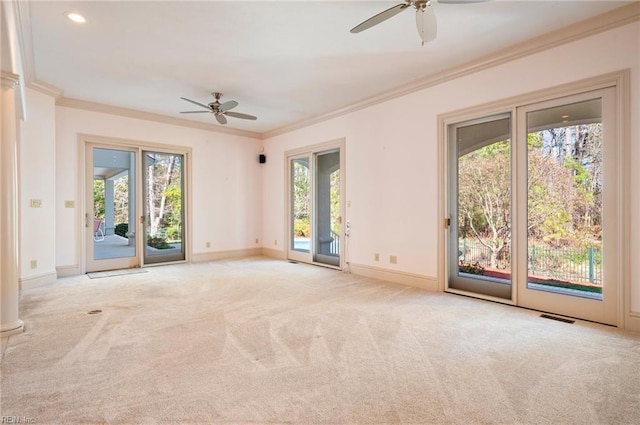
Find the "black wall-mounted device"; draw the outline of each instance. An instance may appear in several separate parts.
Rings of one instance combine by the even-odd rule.
[[[262,164],[266,163],[266,155],[264,154],[259,154],[258,159],[259,159],[259,163]]]

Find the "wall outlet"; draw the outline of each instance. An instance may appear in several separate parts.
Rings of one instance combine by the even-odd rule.
[[[211,245],[210,242],[206,242],[206,248],[210,248]]]
[[[258,244],[259,244],[259,238],[255,238],[255,243]]]
[[[31,260],[30,263],[30,268],[32,269],[36,269],[38,266],[37,260]]]
[[[30,203],[31,208],[41,208],[42,206],[42,200],[40,199],[32,199],[31,198]]]
[[[378,262],[380,259],[380,255],[379,253],[375,253],[374,256],[374,261]]]
[[[391,255],[390,258],[390,263],[393,264],[397,264],[397,256],[395,255]]]
[[[278,240],[276,240],[278,239],[274,240],[274,245],[277,246],[278,244]]]

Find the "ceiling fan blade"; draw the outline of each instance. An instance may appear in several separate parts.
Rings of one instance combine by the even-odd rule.
[[[257,120],[257,117],[247,114],[235,112],[225,112],[225,115],[236,118],[251,120]]]
[[[200,110],[198,111],[181,111],[180,113],[186,114],[191,113],[211,113],[211,111],[210,110],[204,111],[205,110],[200,111]]]
[[[225,116],[221,113],[215,115],[217,121],[221,124],[227,124],[227,120]]]
[[[220,105],[219,110],[223,112],[228,111],[238,106],[238,102],[232,100],[230,101],[224,102],[224,103]]]
[[[431,6],[427,6],[424,8],[418,9],[416,12],[416,24],[418,32],[423,44],[427,42],[431,41],[435,39],[437,34],[437,24],[435,14]]]
[[[181,99],[192,103],[202,107],[205,108],[210,111],[210,107],[209,106],[192,100],[187,98],[181,97]]]
[[[403,3],[392,7],[364,21],[350,30],[351,33],[358,33],[365,30],[370,28],[396,15],[406,8],[409,7],[409,3]]]

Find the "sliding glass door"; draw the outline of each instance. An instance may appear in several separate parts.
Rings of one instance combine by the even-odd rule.
[[[448,213],[449,219],[447,285],[449,291],[473,294],[543,311],[610,324],[616,324],[620,269],[617,265],[620,249],[619,148],[615,122],[614,89],[605,89],[514,108],[511,112],[448,125]]]
[[[288,156],[288,168],[289,194],[288,198],[289,222],[288,258],[293,260],[321,264],[334,267],[341,267],[342,226],[343,208],[343,181],[341,173],[341,151],[340,147],[326,149],[295,154]]]
[[[86,160],[86,214],[85,218],[86,234],[86,272],[138,267],[146,265],[186,260],[186,208],[185,153],[176,153],[148,150],[135,146],[119,146],[100,143],[87,142],[85,146]]]

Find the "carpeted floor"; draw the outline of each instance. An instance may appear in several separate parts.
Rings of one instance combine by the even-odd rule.
[[[3,343],[0,415],[40,424],[424,424],[637,424],[640,420],[640,335],[584,322],[568,324],[538,317],[539,313],[453,295],[431,293],[313,266],[258,257],[249,259],[148,268],[146,273],[92,280],[85,276],[61,279],[49,286],[23,291],[20,314],[27,330]]]

